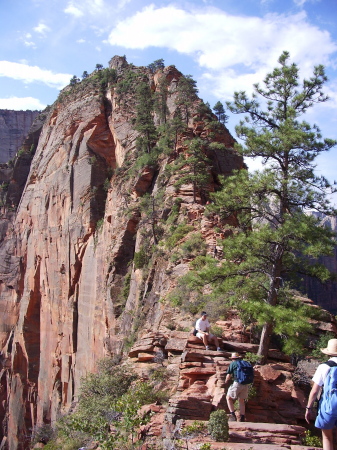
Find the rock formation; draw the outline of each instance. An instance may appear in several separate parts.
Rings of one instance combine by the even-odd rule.
[[[234,139],[196,95],[188,105],[189,113],[181,116],[186,126],[170,130],[150,145],[159,150],[150,154],[140,151],[147,133],[135,129],[137,105],[137,86],[145,81],[159,101],[154,117],[156,129],[177,117],[177,85],[182,75],[173,65],[154,73],[148,68],[134,66],[121,57],[113,57],[109,69],[97,71],[80,83],[65,88],[53,106],[44,115],[31,133],[23,154],[27,162],[18,159],[9,178],[9,187],[2,217],[0,255],[0,349],[0,397],[1,449],[22,450],[29,448],[29,435],[35,426],[52,423],[77,401],[82,377],[96,368],[97,361],[103,357],[119,355],[131,346],[129,357],[140,375],[156,355],[165,355],[179,388],[173,392],[167,410],[158,409],[157,414],[206,419],[213,407],[225,404],[222,381],[230,350],[257,350],[243,334],[241,321],[234,316],[218,322],[223,331],[225,352],[221,355],[204,351],[188,332],[176,329],[190,327],[193,315],[176,311],[167,298],[180,276],[189,270],[190,255],[178,246],[197,234],[202,244],[202,251],[213,255],[219,232],[217,217],[204,215],[207,196],[219,186],[218,175],[229,175],[232,170],[244,167],[242,159],[233,149]],[[303,400],[291,381],[291,366],[277,350],[270,353],[271,368],[257,368],[259,388],[267,390],[269,406],[275,412],[267,416],[259,404],[251,404],[251,413],[266,421],[288,422],[287,408],[291,405],[296,414],[290,421],[295,426],[302,414]],[[208,175],[207,189],[196,188],[191,182],[176,188],[179,175],[171,166],[180,157],[189,158],[188,140],[199,137],[210,162],[205,169]],[[277,410],[273,395],[284,389],[282,408]],[[292,446],[298,442],[298,430],[290,427],[286,433],[296,436],[288,440]],[[329,318],[328,328],[335,332],[335,323]],[[37,147],[28,152],[38,139]],[[8,208],[14,208],[8,219]],[[173,233],[184,229],[183,235]],[[200,404],[206,407],[201,414]]]
[[[39,113],[39,111],[28,111],[0,110],[0,163],[6,163],[10,160],[13,159],[28,133],[34,120]]]

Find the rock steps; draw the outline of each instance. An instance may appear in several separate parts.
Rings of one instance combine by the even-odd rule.
[[[143,364],[155,361],[156,355],[161,352],[168,361],[167,369],[175,367],[178,381],[176,388],[168,402],[167,411],[161,411],[165,423],[169,425],[169,429],[178,421],[188,425],[196,421],[208,421],[211,413],[215,409],[227,409],[224,386],[225,374],[230,362],[231,352],[257,351],[256,345],[232,341],[221,341],[222,351],[206,350],[198,338],[187,332],[172,331],[165,333],[146,333],[132,348],[129,355],[135,363]],[[286,357],[275,350],[270,350],[269,355],[272,364],[257,367],[254,385],[257,390],[261,387],[260,400],[256,399],[250,400],[247,405],[246,418],[255,422],[229,422],[230,434],[230,443],[211,442],[209,435],[201,435],[190,440],[187,447],[191,450],[196,450],[200,448],[201,443],[211,443],[211,449],[252,450],[258,449],[265,450],[287,449],[294,450],[312,450],[316,447],[301,446],[301,441],[306,428],[296,425],[297,417],[304,418],[304,409],[296,395],[293,384],[289,385],[293,368]],[[150,435],[163,436],[157,421],[156,432],[151,431],[151,423],[148,428]],[[274,398],[273,383],[279,398]],[[287,424],[277,423],[280,419]],[[281,417],[279,411],[286,411]]]

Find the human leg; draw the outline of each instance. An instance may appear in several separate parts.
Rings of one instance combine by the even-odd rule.
[[[322,434],[323,450],[334,450],[333,447],[333,429],[325,430],[327,429],[322,429]]]

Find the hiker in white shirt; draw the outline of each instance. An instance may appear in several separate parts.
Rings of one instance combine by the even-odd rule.
[[[308,402],[306,409],[305,419],[309,423],[312,416],[313,405],[319,394],[327,376],[331,368],[328,364],[324,363],[319,365],[312,380],[313,384],[311,391],[309,395]],[[337,424],[336,419],[322,414],[319,412],[314,425],[322,431],[323,450],[334,450],[333,445],[333,429]],[[337,363],[337,339],[330,339],[328,342],[327,348],[320,350],[325,354],[332,357],[328,360]]]
[[[209,345],[213,342],[216,347],[217,347],[217,351],[221,351],[217,337],[209,332],[210,328],[210,324],[207,318],[207,314],[204,310],[201,314],[201,316],[197,321],[195,327],[197,331],[197,332],[196,336],[202,340],[206,348],[206,350],[209,350]]]

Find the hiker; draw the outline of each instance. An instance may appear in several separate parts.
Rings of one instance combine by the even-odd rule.
[[[330,376],[328,376],[332,367],[337,366],[337,339],[330,339],[326,348],[320,350],[321,352],[331,357],[328,361],[319,365],[312,379],[313,383],[306,408],[305,418],[308,424],[313,417],[313,405],[324,385],[325,393],[324,395],[324,389],[319,402],[318,414],[315,421],[315,427],[319,428],[322,432],[323,450],[333,450],[333,429],[337,424],[337,411],[333,414],[326,411],[326,396],[329,392],[328,388]],[[335,369],[329,374],[332,375],[337,369]]]
[[[245,402],[248,398],[249,385],[253,382],[254,373],[253,368],[249,362],[243,361],[242,356],[235,352],[231,354],[232,361],[230,364],[226,373],[225,385],[228,385],[232,379],[234,381],[229,388],[226,397],[227,403],[230,413],[229,421],[237,421],[234,405],[235,400],[238,400],[240,413],[240,422],[245,422]]]
[[[206,350],[210,350],[209,345],[213,342],[216,347],[217,347],[217,351],[221,351],[217,337],[209,332],[210,328],[210,324],[207,318],[207,314],[204,310],[201,314],[201,316],[197,321],[195,326],[196,332],[197,330],[196,336],[203,341],[204,344],[206,348]]]

